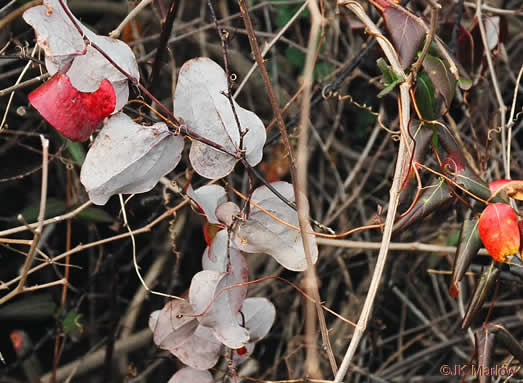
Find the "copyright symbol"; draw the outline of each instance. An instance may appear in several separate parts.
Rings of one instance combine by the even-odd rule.
[[[449,366],[447,365],[442,365],[440,368],[440,374],[444,376],[449,376],[451,374],[451,370]]]

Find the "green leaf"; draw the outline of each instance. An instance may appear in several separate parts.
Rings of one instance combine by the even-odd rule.
[[[398,80],[394,82],[385,87],[383,90],[378,93],[377,97],[380,98],[381,98],[393,91],[395,87],[401,83],[401,80]]]
[[[454,299],[459,294],[459,290],[457,288],[457,282],[461,281],[472,261],[472,259],[478,252],[482,245],[478,229],[478,219],[473,219],[471,220],[466,220],[463,222],[461,231],[459,235],[459,241],[455,259],[453,266],[451,288],[449,289],[449,293]]]
[[[69,336],[74,339],[78,338],[83,333],[84,329],[83,324],[81,320],[82,314],[81,314],[74,310],[70,310],[66,315],[62,323],[62,326],[65,334]]]
[[[305,54],[301,51],[298,49],[294,47],[288,47],[286,50],[286,57],[289,62],[297,69],[298,69],[302,70],[304,66],[305,60]]]
[[[114,221],[113,217],[101,208],[95,207],[88,207],[82,211],[75,217],[81,220],[100,223],[109,223]]]
[[[282,5],[278,7],[278,13],[275,21],[276,27],[280,28],[284,27],[300,8],[300,5]],[[309,9],[307,8],[300,14],[299,19],[307,19],[309,16]]]
[[[447,110],[450,107],[455,93],[456,81],[448,66],[448,64],[438,57],[430,55],[427,55],[423,61],[423,67],[434,86],[443,97]]]
[[[383,82],[385,87],[377,96],[378,98],[382,98],[393,90],[402,81],[400,77],[396,75],[389,65],[385,61],[382,57],[377,60],[377,65],[383,75]]]
[[[324,78],[334,71],[334,67],[331,64],[324,61],[321,61],[315,66],[313,76],[315,81],[320,80]]]
[[[19,300],[0,307],[0,320],[44,320],[53,316],[57,307],[55,303],[53,302],[51,294],[38,294],[34,295],[25,296]]]
[[[435,89],[430,79],[426,73],[423,72],[418,75],[416,83],[415,92],[415,101],[422,118],[429,121],[436,120],[439,116],[435,113],[437,113],[437,105],[436,98]]]
[[[483,271],[467,308],[466,313],[461,325],[462,330],[468,328],[471,324],[475,316],[481,309],[487,297],[487,296],[494,286],[499,276],[500,270],[494,266],[494,260],[490,266]]]
[[[435,149],[438,150],[439,150],[439,137],[436,131],[434,129],[432,137],[432,144],[433,144]]]
[[[461,89],[466,91],[471,89],[473,83],[471,82],[473,81],[469,79],[464,77],[460,77],[458,81],[458,85]]]
[[[81,143],[72,141],[68,139],[64,138],[64,139],[66,143],[66,148],[70,155],[72,160],[77,164],[81,166],[83,163],[85,159],[86,153],[82,144]]]
[[[400,218],[393,226],[393,234],[402,231],[415,222],[427,216],[438,209],[439,209],[454,198],[448,186],[443,179],[439,178],[431,185],[424,189],[409,213]]]
[[[383,76],[383,81],[386,86],[395,82],[399,77],[395,75],[395,74],[391,68],[381,56],[377,61],[377,65],[381,72]]]
[[[457,246],[459,242],[460,236],[460,232],[458,231],[454,231],[448,235],[446,243],[449,246]]]
[[[66,211],[66,205],[64,201],[52,198],[48,198],[46,202],[45,209],[45,218],[50,218],[62,214]],[[21,214],[24,218],[26,222],[32,222],[37,221],[40,207],[39,201],[38,203],[31,205],[23,210]]]

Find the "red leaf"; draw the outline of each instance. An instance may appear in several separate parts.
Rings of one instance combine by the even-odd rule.
[[[81,92],[74,88],[66,75],[58,73],[41,86],[29,94],[28,98],[31,103],[45,119],[51,125],[66,137],[74,141],[86,141],[94,131],[100,127],[104,119],[115,110],[116,96],[113,86],[107,79],[103,80],[98,90],[92,93]]]
[[[413,62],[417,51],[421,43],[425,37],[425,32],[422,26],[415,20],[414,16],[404,9],[389,6],[383,9],[383,16],[388,31],[391,36],[392,42],[394,46],[399,54],[399,58],[402,68],[405,69]]]
[[[520,236],[516,214],[510,205],[502,203],[496,203],[488,205],[481,215],[478,226],[480,237],[487,250],[493,259],[499,262],[506,262],[506,256],[517,254],[520,246]]]

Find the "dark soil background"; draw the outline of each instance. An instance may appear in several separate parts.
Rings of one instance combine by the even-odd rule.
[[[62,285],[20,295],[0,308],[0,350],[6,363],[0,362],[0,382],[28,382],[27,372],[38,365],[43,374],[83,358],[100,350],[102,361],[73,376],[72,382],[165,382],[183,365],[174,357],[158,349],[146,333],[149,314],[165,305],[166,298],[150,294],[135,307],[131,302],[142,287],[133,268],[131,240],[127,237],[71,254],[68,293],[63,305]],[[398,147],[397,140],[376,123],[376,112],[389,129],[398,130],[396,92],[379,99],[377,95],[383,87],[376,63],[381,51],[368,43],[362,26],[353,16],[330,0],[321,2],[326,21],[314,75],[310,146],[309,196],[311,216],[338,232],[383,221]],[[441,375],[441,365],[465,365],[476,355],[471,333],[460,329],[463,312],[479,277],[480,265],[490,265],[490,257],[475,257],[458,299],[449,298],[448,289],[454,253],[398,250],[391,252],[371,320],[345,382],[459,381],[461,377]],[[41,175],[40,133],[50,140],[47,217],[65,214],[89,199],[79,180],[81,151],[86,152],[90,142],[73,146],[49,126],[29,103],[26,96],[42,82],[17,89],[13,94],[1,92],[16,83],[34,47],[34,30],[15,14],[27,1],[0,2],[0,117],[6,116],[6,125],[0,132],[0,232],[36,221],[40,197]],[[249,287],[249,296],[267,296],[276,305],[277,319],[267,338],[260,342],[250,360],[239,368],[238,374],[251,377],[251,381],[305,382],[304,298],[288,285],[273,279]],[[151,284],[155,291],[181,296],[188,289],[192,276],[201,269],[201,256],[206,245],[202,229],[205,219],[188,206],[136,238],[137,256],[144,277],[160,258],[163,263]],[[454,125],[472,161],[484,180],[503,178],[500,138],[493,130],[499,123],[498,107],[485,59],[474,51],[479,58],[467,68],[476,85],[467,93],[460,91],[443,123]],[[179,0],[171,41],[156,86],[148,90],[172,110],[172,92],[180,66],[191,57],[208,56],[223,65],[222,47],[206,1]],[[377,250],[321,246],[317,268],[323,304],[350,320],[357,321],[376,261]],[[46,226],[38,248],[52,258],[74,247],[125,233],[118,198],[114,196],[105,206],[91,207],[73,219]],[[303,13],[267,54],[265,62],[283,108],[300,89],[310,28],[309,12]],[[493,55],[497,77],[505,104],[511,108],[517,76],[523,61],[521,2],[517,0],[489,1],[494,10],[484,10],[485,16],[498,16],[504,32]],[[394,243],[418,242],[441,246],[454,245],[468,207],[458,202],[440,210],[392,238]],[[154,0],[126,30],[123,39],[134,48],[146,87],[168,0]],[[254,62],[237,1],[212,1],[224,29],[228,31],[229,60],[238,86]],[[521,280],[501,278],[490,320],[503,324],[520,344],[523,340]],[[252,1],[250,11],[260,46],[264,47],[298,10],[301,1]],[[159,183],[151,192],[134,196],[127,204],[127,215],[132,229],[140,228],[183,200],[180,194]],[[125,2],[70,0],[70,8],[81,21],[100,34],[109,34],[133,7]],[[475,10],[472,3],[443,1],[437,32],[459,58],[466,55],[467,46],[451,35],[458,20],[465,29],[472,30]],[[260,172],[269,180],[291,181],[276,124],[270,128]],[[5,242],[1,239],[33,239],[31,231],[0,236],[0,280],[6,283],[18,275],[28,246]],[[237,99],[240,105],[256,112],[268,127],[274,116],[259,71],[255,71]],[[267,255],[247,255],[251,279],[276,274],[301,286],[304,274],[286,271]],[[354,327],[325,312],[334,354],[340,364]],[[518,99],[513,128],[511,178],[522,179],[521,104]],[[62,279],[65,269],[63,259],[29,276],[27,287]],[[194,188],[208,182],[191,172],[186,150],[178,167],[166,177],[184,187],[191,175]],[[292,146],[296,143],[296,126],[301,98],[287,109],[284,115]],[[245,193],[248,184],[245,170],[240,165],[226,180]],[[310,382],[327,382],[333,378],[320,336],[317,346],[324,379]],[[520,365],[501,344],[492,355],[496,364]],[[381,230],[367,230],[352,235],[349,240],[380,243]],[[320,97],[323,89],[334,83],[340,95],[350,95],[354,101]],[[114,355],[114,345],[141,331],[143,336],[121,353]],[[33,61],[21,81],[45,74],[45,67]],[[429,9],[425,0],[411,0],[408,6],[428,19]],[[24,351],[16,355],[12,333],[24,334]],[[211,372],[221,381],[228,362],[225,356]],[[150,114],[133,103],[126,108],[133,116]],[[128,316],[135,311],[136,317],[126,336],[122,337]],[[480,327],[490,307],[487,303],[472,328]],[[376,21],[380,15],[369,3],[362,4]],[[429,158],[425,164],[438,170],[437,161]],[[12,314],[6,309],[10,303],[20,310]],[[141,97],[132,86],[130,99]],[[404,212],[411,201],[406,201],[399,209]],[[523,379],[521,372],[509,381]],[[34,264],[46,262],[40,255]],[[34,57],[43,61],[42,51]],[[422,174],[424,182],[431,174]]]

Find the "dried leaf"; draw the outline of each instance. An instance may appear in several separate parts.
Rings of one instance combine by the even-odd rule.
[[[211,246],[207,247],[202,257],[202,266],[204,270],[212,270],[221,273],[227,273],[225,284],[229,286],[239,284],[248,281],[248,266],[245,258],[240,251],[234,248],[230,247],[228,235],[227,231],[223,230],[218,232]],[[231,310],[234,314],[239,311],[246,297],[248,288],[247,285],[242,285],[221,293],[227,296],[231,306]]]
[[[24,20],[34,28],[38,44],[44,51],[46,57],[61,69],[67,66],[75,56],[82,54],[85,50],[85,44],[82,37],[73,24],[57,0],[46,0],[42,5],[33,7],[24,12],[23,16]],[[78,19],[74,20],[81,25]]]
[[[175,115],[183,119],[186,126],[195,133],[220,145],[229,153],[236,155],[241,154],[239,129],[228,98],[225,94],[228,90],[226,74],[220,66],[208,58],[201,57],[187,61],[180,70],[175,96],[174,107]],[[204,177],[212,179],[222,178],[232,171],[237,161],[234,157],[198,141],[193,141],[189,156],[191,162],[196,172]],[[263,148],[266,138],[265,129],[261,120],[253,113],[241,107],[234,101],[234,107],[239,120],[242,132],[247,131],[243,140],[246,161],[252,166],[256,165],[262,160]]]
[[[523,180],[507,180],[503,179],[501,180],[497,180],[489,183],[489,189],[492,194],[492,199],[496,195],[506,193],[510,197],[517,200],[523,201]]]
[[[520,234],[516,214],[510,205],[502,203],[494,203],[487,206],[482,213],[479,220],[479,234],[485,247],[493,259],[499,262],[506,262],[506,257],[518,253],[520,245]]]
[[[59,131],[64,136],[74,141],[85,141],[101,126],[104,119],[114,111],[116,99],[115,92],[109,80],[104,80],[99,84],[99,88],[92,93],[81,92],[73,87],[67,75],[58,73],[45,83],[29,94],[28,99],[49,124]]]
[[[162,176],[173,170],[180,160],[184,142],[182,136],[176,136],[170,132],[165,123],[158,123],[151,126],[144,126],[133,122],[131,118],[120,112],[109,119],[105,127],[101,130],[87,155],[81,171],[81,181],[87,191],[92,202],[100,205],[105,204],[112,195],[120,193],[140,193],[150,191]]]
[[[193,335],[178,347],[169,351],[175,355],[183,363],[193,368],[200,370],[206,370],[215,366],[219,358],[222,345],[216,338],[213,332],[209,328],[199,325]]]
[[[240,216],[240,208],[234,203],[229,201],[219,205],[215,212],[216,212],[216,216],[219,221],[229,227],[233,224],[235,218]]]

